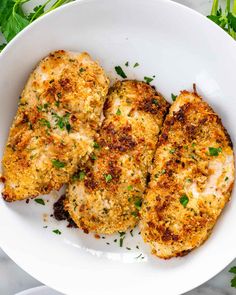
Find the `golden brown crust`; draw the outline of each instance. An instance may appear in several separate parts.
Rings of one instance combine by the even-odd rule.
[[[61,50],[52,53],[44,59],[40,63],[31,75],[22,93],[17,113],[10,131],[3,159],[3,175],[5,179],[3,197],[8,201],[19,200],[48,193],[53,189],[58,190],[64,183],[68,182],[69,178],[76,170],[78,163],[92,151],[93,138],[100,123],[100,116],[105,98],[108,90],[108,80],[102,68],[90,58],[87,53],[78,54]]]
[[[230,197],[234,180],[234,158],[231,141],[218,116],[197,94],[183,91],[170,108],[170,112],[165,120],[160,137],[151,174],[151,180],[145,196],[141,214],[141,230],[144,240],[151,245],[152,253],[162,258],[168,258],[185,255],[195,248],[201,245],[209,236],[220,214]]]
[[[86,166],[84,170],[86,174],[83,181],[75,181],[70,184],[67,197],[66,208],[77,225],[86,231],[93,231],[99,233],[105,233],[109,234],[118,231],[124,231],[130,227],[134,227],[137,223],[142,196],[146,183],[148,168],[152,160],[156,146],[157,138],[164,117],[168,109],[168,103],[150,86],[142,82],[132,81],[126,81],[122,82],[117,82],[110,90],[105,106],[105,118],[97,142],[99,148],[95,149],[93,159]]]

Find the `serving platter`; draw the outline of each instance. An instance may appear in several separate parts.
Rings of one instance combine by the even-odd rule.
[[[2,157],[9,129],[17,107],[18,98],[28,76],[39,60],[53,50],[62,49],[77,51],[86,51],[103,66],[112,81],[119,79],[113,67],[120,65],[125,71],[129,79],[143,80],[145,76],[155,76],[152,84],[171,102],[171,93],[177,94],[182,89],[191,90],[194,82],[198,91],[221,117],[234,143],[236,138],[236,131],[234,127],[236,122],[235,86],[236,80],[233,74],[236,64],[236,45],[229,36],[208,19],[194,11],[171,1],[163,0],[82,0],[66,5],[36,21],[16,37],[4,50],[0,56],[0,122],[1,126],[0,155]],[[120,246],[121,235],[103,236],[96,240],[93,234],[86,234],[79,230],[67,228],[67,222],[58,222],[51,216],[53,204],[64,191],[41,197],[45,200],[45,206],[37,203],[33,200],[26,202],[7,203],[0,199],[0,246],[17,264],[41,282],[65,294],[111,294],[118,294],[130,292],[137,294],[152,292],[168,295],[181,294],[199,285],[214,276],[235,258],[236,199],[233,193],[231,202],[227,206],[208,241],[200,248],[185,257],[164,261],[151,256],[149,249],[142,241],[137,227],[132,233],[127,232]],[[129,67],[124,66],[129,60]],[[132,67],[137,62],[140,66]]]

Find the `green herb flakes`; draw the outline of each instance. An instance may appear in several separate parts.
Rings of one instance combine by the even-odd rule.
[[[127,67],[129,66],[129,62],[127,61],[125,64],[126,68]]]
[[[182,207],[186,207],[189,201],[189,199],[187,195],[185,194],[183,194],[180,199],[180,203],[184,206]]]
[[[40,198],[38,198],[34,199],[35,202],[41,205],[45,205],[45,204],[44,200]]]
[[[157,99],[153,99],[152,102],[152,104],[156,105],[157,107],[158,105],[158,100]]]
[[[208,150],[210,156],[218,156],[220,152],[221,153],[222,152],[222,148],[218,147],[220,148],[209,147]]]
[[[52,161],[52,165],[57,168],[60,169],[58,168],[63,168],[67,165],[65,163],[60,161],[57,159],[53,159]]]
[[[61,231],[57,229],[53,230],[52,232],[58,235],[61,235]]]
[[[116,66],[115,69],[116,73],[120,76],[125,79],[126,77],[127,79],[127,77],[123,70],[120,66]]]
[[[174,154],[176,150],[175,148],[171,148],[169,151],[170,154]]]
[[[134,68],[139,66],[139,64],[140,63],[136,62],[133,67]]]
[[[128,192],[129,191],[133,190],[133,186],[131,185],[130,184],[127,188]]]
[[[116,112],[116,115],[121,115],[121,112],[119,108],[118,108]]]
[[[173,94],[172,92],[171,95],[172,101],[175,101],[178,96]]]
[[[44,118],[40,118],[42,119],[39,119],[39,123],[40,122],[42,126],[46,126],[49,130],[51,127],[50,122]]]
[[[96,142],[95,143],[94,141],[93,146],[95,149],[100,149],[100,145]]]
[[[104,174],[104,176],[106,183],[110,182],[112,179],[112,175],[110,174]]]
[[[150,84],[153,80],[154,79],[146,76],[145,75],[144,80],[147,84]]]
[[[136,209],[140,210],[142,205],[142,199],[140,198],[138,199],[136,199],[134,204],[136,208]]]

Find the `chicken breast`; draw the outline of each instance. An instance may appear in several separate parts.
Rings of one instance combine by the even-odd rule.
[[[229,201],[234,181],[234,156],[231,141],[218,116],[207,103],[203,101],[197,94],[183,91],[172,105],[169,113],[164,123],[151,173],[151,180],[145,195],[141,215],[141,233],[145,241],[150,244],[153,254],[161,258],[168,258],[185,255],[195,248],[199,247],[209,236],[226,203]]]
[[[163,97],[159,94],[149,85],[142,82],[132,81],[125,81],[123,82],[118,82],[110,89],[104,112],[105,118],[98,138],[94,145],[96,148],[85,168],[76,175],[69,186],[66,203],[65,207],[76,224],[86,232],[91,231],[98,233],[110,234],[119,231],[124,231],[135,226],[139,218],[139,211],[142,201],[142,196],[146,186],[148,169],[151,163],[154,153],[156,147],[157,137],[165,115],[168,109],[168,104]]]
[[[100,117],[107,92],[109,82],[102,68],[86,53],[79,54],[61,50],[52,53],[40,62],[31,75],[21,95],[17,113],[10,131],[3,159],[3,177],[5,184],[3,195],[6,201],[20,200],[48,193],[53,189],[58,190],[63,184],[68,182],[70,177],[74,174],[79,164],[86,159],[93,149],[93,138],[100,123]]]

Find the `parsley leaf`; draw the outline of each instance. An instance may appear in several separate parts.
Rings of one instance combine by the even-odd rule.
[[[146,76],[144,77],[144,81],[148,84],[152,82],[153,80],[154,79]]]
[[[134,68],[139,66],[139,63],[136,62],[133,67]]]
[[[57,168],[63,168],[67,165],[65,163],[60,161],[57,159],[53,159],[52,162],[53,166]]]
[[[115,70],[118,75],[125,79],[126,77],[127,79],[127,77],[123,70],[120,66],[115,66]]]
[[[189,201],[189,199],[187,195],[185,194],[183,194],[180,199],[180,203],[184,206],[182,207],[186,207]]]
[[[61,231],[57,229],[53,230],[53,234],[54,233],[58,235],[61,235]]]
[[[220,148],[209,147],[208,149],[210,157],[211,156],[218,156],[220,152],[221,153],[222,152],[222,148],[218,147]]]
[[[104,174],[104,176],[106,183],[110,182],[112,179],[112,175],[110,174]]]
[[[35,202],[42,205],[45,205],[45,203],[43,199],[39,198],[33,200],[35,201]]]
[[[231,273],[236,274],[236,266],[232,267],[229,271]]]
[[[142,205],[142,200],[143,199],[139,198],[137,199],[136,199],[134,204],[136,208],[136,209],[140,210]]]
[[[121,115],[121,110],[118,108],[116,112],[116,115]]]
[[[172,92],[171,95],[172,101],[175,101],[177,97],[177,95],[174,95]]]

